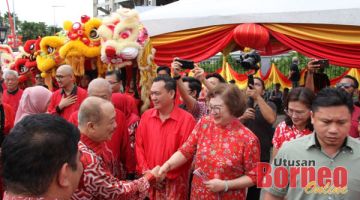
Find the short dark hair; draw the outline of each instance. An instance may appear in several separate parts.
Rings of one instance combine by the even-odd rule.
[[[359,85],[359,84],[358,80],[354,77],[350,75],[345,75],[342,79],[346,78],[351,79],[354,83],[354,88],[357,89],[358,89]]]
[[[115,75],[117,83],[118,82],[125,80],[126,77],[124,76],[124,72],[123,74],[120,70],[115,70],[111,71],[107,71],[105,76],[110,76]]]
[[[198,98],[202,89],[202,85],[200,81],[192,77],[183,77],[182,80],[183,82],[187,82],[189,83],[189,87],[191,91],[196,91],[196,98]]]
[[[157,75],[160,71],[165,70],[168,75],[170,76],[171,75],[171,71],[169,67],[167,66],[159,66],[157,69],[156,73],[157,71]]]
[[[218,79],[220,83],[226,83],[225,79],[219,74],[217,73],[211,73],[206,75],[206,79],[208,79],[212,77],[217,78]]]
[[[349,94],[345,91],[339,88],[323,88],[317,95],[315,99],[312,104],[312,111],[315,112],[321,107],[343,106],[345,106],[349,109],[350,113],[352,113],[354,109],[353,101],[351,95]]]
[[[242,91],[236,86],[237,85],[220,83],[213,89],[209,91],[207,95],[207,99],[209,100],[214,97],[220,95],[222,99],[232,115],[236,117],[240,117],[245,112],[247,99],[243,91]]]
[[[264,81],[260,78],[258,77],[254,77],[254,81],[255,79],[260,81],[262,85],[262,89],[265,90],[265,85]]]
[[[305,105],[308,109],[311,109],[312,104],[314,100],[315,96],[314,92],[307,88],[303,87],[299,87],[292,89],[288,95],[285,105],[285,109],[288,109],[289,102],[299,101],[300,102]],[[306,128],[312,131],[313,131],[313,126],[311,122],[311,119],[310,116],[307,122]],[[285,122],[288,126],[292,126],[294,124],[293,123],[290,117],[286,115]]]
[[[168,91],[174,90],[175,94],[174,97],[175,99],[176,93],[176,81],[172,78],[169,76],[160,76],[156,77],[153,81],[153,83],[161,81],[165,82],[165,89]]]
[[[48,114],[36,114],[27,116],[17,123],[10,133],[5,139],[2,145],[1,159],[3,183],[8,191],[17,194],[30,194],[36,196],[43,195],[48,189],[51,183],[65,162],[74,170],[78,169],[77,162],[78,144],[80,137],[80,132],[76,127],[61,117]]]

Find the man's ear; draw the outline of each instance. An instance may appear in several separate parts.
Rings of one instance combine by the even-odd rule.
[[[311,123],[314,124],[314,112],[312,111],[310,111],[311,115]]]
[[[172,99],[175,99],[175,92],[176,94],[175,90],[171,90],[170,92],[169,90],[169,93]]]
[[[194,90],[190,92],[190,95],[195,98],[196,97],[196,93],[198,93]]]
[[[89,131],[93,131],[94,129],[95,123],[93,122],[88,122],[87,121],[86,126]]]
[[[71,173],[68,173],[72,170],[68,163],[64,163],[60,169],[58,173],[57,182],[57,184],[61,187],[69,187],[71,184],[71,180],[70,182],[71,178]]]

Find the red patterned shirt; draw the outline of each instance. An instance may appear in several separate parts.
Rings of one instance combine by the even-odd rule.
[[[254,134],[237,120],[233,120],[231,123],[224,127],[219,126],[215,124],[211,116],[204,116],[195,127],[192,133],[184,144],[179,150],[188,160],[194,158],[195,169],[201,168],[209,180],[216,178],[223,180],[231,180],[246,175],[251,178],[254,183],[256,183],[256,174],[257,163],[260,162],[260,147],[258,139]],[[204,199],[208,200],[215,199],[245,199],[246,195],[245,188],[236,190],[230,190],[227,192],[214,193],[206,189],[201,178],[194,175],[192,183],[191,194],[191,199]]]
[[[111,172],[111,158],[109,149],[107,149],[105,143],[98,143],[94,142],[82,134],[79,144],[79,149],[82,153],[81,161],[83,165],[84,170],[79,187],[75,192],[71,199],[76,200],[80,199],[85,200],[94,200],[123,199],[144,199],[147,191],[150,187],[149,183],[145,177],[135,180],[131,182],[121,181],[113,176]]]
[[[126,173],[132,173],[135,171],[136,161],[135,156],[135,152],[131,150],[129,140],[129,134],[127,130],[127,126],[124,122],[127,120],[121,110],[115,109],[116,115],[116,120],[115,118],[117,124],[116,128],[113,132],[111,139],[105,142],[112,152],[116,164],[115,166],[113,175],[120,179],[126,179]],[[75,111],[70,117],[68,121],[78,127],[78,111]]]
[[[57,198],[51,198],[53,199],[41,197],[31,197],[19,195],[12,194],[7,192],[5,192],[3,198],[3,200],[57,200]]]
[[[312,133],[312,131],[308,129],[298,130],[295,126],[295,125],[290,126],[286,125],[285,121],[282,122],[277,125],[272,141],[274,148],[280,149],[280,148],[284,142],[287,142],[303,136],[308,135]]]

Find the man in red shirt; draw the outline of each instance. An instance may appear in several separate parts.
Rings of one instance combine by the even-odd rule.
[[[180,108],[174,105],[176,93],[176,81],[170,77],[166,76],[160,76],[155,78],[151,89],[151,99],[154,105],[154,108],[148,110],[142,115],[136,135],[136,145],[137,169],[139,173],[144,173],[156,166],[161,165],[170,158],[187,139],[195,125],[195,121],[191,114]],[[167,174],[166,178],[162,182],[158,181],[157,186],[150,189],[150,199],[186,199],[188,196],[189,170],[191,162],[190,161],[182,167]]]
[[[55,114],[59,115],[65,119],[68,120],[71,114],[79,109],[81,103],[87,96],[86,90],[76,86],[74,83],[74,76],[72,68],[70,65],[62,65],[57,69],[56,74],[56,79],[60,88],[53,93],[48,108],[48,112],[51,114]]]
[[[81,160],[84,170],[81,184],[72,197],[73,200],[77,200],[114,199],[144,199],[147,190],[158,174],[159,166],[157,166],[150,172],[146,173],[143,177],[131,182],[122,181],[115,177],[111,172],[111,153],[104,142],[111,139],[117,125],[116,120],[116,113],[114,107],[111,102],[97,97],[87,97],[80,107],[78,118],[81,137],[79,144],[79,149],[82,154]]]
[[[5,91],[3,95],[3,102],[10,105],[13,109],[15,114],[17,111],[17,110],[23,91],[23,90],[18,87],[18,74],[16,71],[12,70],[7,70],[4,72],[5,84],[7,89]]]
[[[121,93],[122,89],[122,84],[121,75],[120,71],[117,70],[111,71],[106,72],[106,74],[105,78],[109,83],[111,86],[113,95],[114,94],[122,94],[120,95],[115,95],[117,96],[116,100],[117,99],[121,98],[121,102],[113,102],[115,106],[120,104],[127,107],[126,109],[127,110],[118,108],[119,109],[125,113],[126,116],[125,110],[126,111],[130,111],[135,114],[138,115],[139,115],[138,106],[136,100],[133,96],[127,94]]]
[[[9,105],[5,103],[3,103],[3,89],[0,84],[0,125],[1,123],[0,130],[0,146],[1,148],[1,144],[5,136],[9,134],[10,131],[13,127],[15,118],[15,114],[12,107]]]
[[[131,150],[130,143],[129,135],[127,127],[126,118],[124,114],[119,110],[115,108],[116,116],[115,120],[118,126],[114,130],[112,135],[111,140],[106,141],[107,146],[112,152],[112,157],[113,167],[112,174],[120,179],[125,179],[131,174],[135,173],[136,162],[134,162],[135,157],[135,153]],[[91,81],[88,87],[88,95],[91,97],[98,97],[111,102],[111,86],[104,78],[98,78]],[[70,116],[69,121],[74,124],[78,126],[78,110]]]

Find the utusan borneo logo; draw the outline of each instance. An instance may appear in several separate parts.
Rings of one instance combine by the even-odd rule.
[[[341,166],[338,166],[334,168],[324,167],[326,166],[316,167],[316,163],[315,160],[289,160],[281,158],[279,159],[274,159],[273,164],[260,162],[258,165],[258,175],[257,184],[259,188],[267,188],[271,187],[282,188],[288,187],[293,188],[303,188],[304,192],[308,194],[328,194],[337,195],[346,194],[348,191],[347,185],[348,181],[348,174],[346,168]]]

